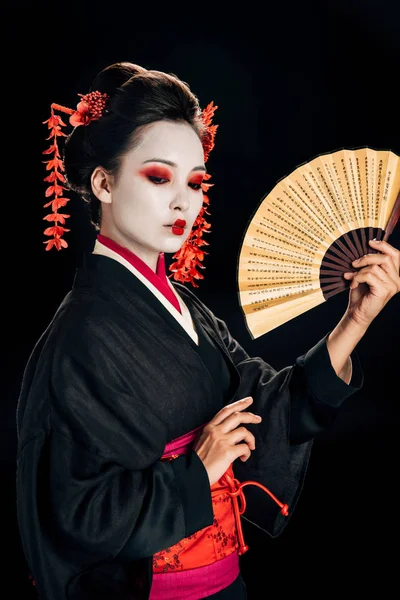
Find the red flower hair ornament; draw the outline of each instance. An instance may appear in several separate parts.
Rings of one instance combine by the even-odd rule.
[[[58,145],[58,138],[68,136],[62,129],[67,124],[53,111],[59,111],[70,115],[69,122],[73,127],[89,125],[92,121],[100,119],[106,109],[109,100],[109,96],[98,91],[94,91],[85,95],[78,94],[81,99],[75,110],[53,103],[51,107],[51,117],[44,122],[50,131],[47,140],[51,140],[51,145],[42,154],[53,156],[48,160],[44,161],[46,168],[51,173],[43,180],[50,184],[45,191],[45,197],[49,199],[44,208],[51,207],[51,212],[43,219],[53,224],[44,230],[44,234],[50,238],[44,242],[47,251],[53,248],[60,250],[69,246],[63,237],[69,230],[64,226],[70,215],[59,211],[70,201],[64,195],[66,180],[64,174],[65,169]],[[199,287],[195,281],[205,277],[197,270],[206,268],[201,264],[207,252],[202,248],[209,243],[203,238],[204,233],[209,233],[211,225],[206,221],[205,216],[210,214],[207,209],[209,205],[208,190],[213,184],[209,183],[210,175],[206,174],[202,184],[203,198],[203,204],[193,226],[188,238],[177,253],[171,257],[176,260],[168,267],[172,274],[168,277],[183,283],[190,282],[193,287]],[[202,112],[201,116],[204,127],[202,138],[205,163],[214,147],[215,134],[218,126],[212,123],[214,113],[217,108],[211,101]]]
[[[88,125],[91,121],[99,119],[102,115],[110,98],[107,94],[103,94],[98,91],[95,91],[86,95],[78,94],[82,99],[78,104],[76,110],[71,115],[69,120],[71,125],[75,127],[81,125]]]

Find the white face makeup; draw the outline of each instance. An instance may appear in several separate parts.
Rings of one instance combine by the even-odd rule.
[[[188,237],[194,222],[202,206],[203,198],[201,187],[205,172],[203,147],[196,133],[189,124],[161,121],[148,126],[143,133],[140,144],[124,156],[117,180],[108,177],[106,185],[98,185],[99,175],[92,180],[94,193],[102,202],[102,220],[101,233],[137,254],[150,267],[155,270],[159,253],[176,253]],[[186,221],[184,229],[170,227],[179,219]]]

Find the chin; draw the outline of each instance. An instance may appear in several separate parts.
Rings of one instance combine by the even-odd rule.
[[[175,239],[168,240],[163,244],[162,245],[162,249],[159,251],[168,254],[173,254],[179,251],[189,237],[189,233],[188,235],[179,236],[174,240]]]
[[[181,249],[183,244],[179,244],[174,248],[171,247],[171,245],[169,245],[159,251],[165,254],[174,254],[176,253]]]

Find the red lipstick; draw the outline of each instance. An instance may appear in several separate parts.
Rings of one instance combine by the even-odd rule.
[[[186,227],[186,221],[181,219],[177,219],[172,226],[172,233],[176,235],[183,235],[185,230],[184,229],[185,225]]]

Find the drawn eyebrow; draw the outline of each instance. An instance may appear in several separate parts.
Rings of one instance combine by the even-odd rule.
[[[142,165],[143,164],[151,162],[159,162],[168,165],[172,167],[177,168],[178,166],[177,164],[171,161],[164,159],[155,157],[155,158],[150,159],[143,161]],[[199,165],[190,170],[193,171],[202,171],[206,172],[206,169],[204,165]]]

